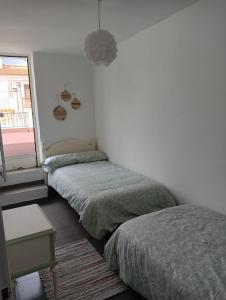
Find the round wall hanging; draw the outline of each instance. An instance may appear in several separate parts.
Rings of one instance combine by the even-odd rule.
[[[81,105],[81,102],[76,98],[74,98],[71,103],[72,108],[75,109],[79,109]]]
[[[69,101],[71,99],[71,95],[70,92],[65,89],[61,94],[61,99],[64,101]]]
[[[53,111],[53,116],[54,114],[55,119],[60,120],[60,121],[65,120],[66,116],[67,116],[67,112],[65,108],[60,105],[59,105],[55,107]]]

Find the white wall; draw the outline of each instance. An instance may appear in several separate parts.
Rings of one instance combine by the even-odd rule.
[[[165,184],[174,194],[179,202],[191,202],[210,207],[226,213],[226,117],[226,0],[202,0],[152,27],[119,44],[119,54],[117,60],[108,68],[95,68],[95,93],[96,127],[99,146],[108,153],[111,160],[155,179]]]
[[[93,70],[91,65],[83,57],[77,56],[35,52],[33,56],[34,69],[37,99],[41,141],[42,139],[47,145],[56,141],[67,138],[77,138],[88,139],[95,136],[94,103]],[[54,108],[58,104],[56,100],[56,95],[63,91],[65,82],[69,91],[74,92],[82,104],[80,110],[73,110],[70,105],[70,102],[67,102],[60,100],[60,104],[66,108],[67,112],[67,118],[63,121],[59,121],[54,118],[52,112]]]

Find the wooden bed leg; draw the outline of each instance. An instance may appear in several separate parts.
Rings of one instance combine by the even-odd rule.
[[[12,289],[12,299],[15,300],[16,300],[17,286],[17,282],[15,278],[14,281],[13,279],[11,283]]]

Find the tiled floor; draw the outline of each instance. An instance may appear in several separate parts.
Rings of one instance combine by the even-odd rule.
[[[57,246],[72,242],[80,239],[87,238],[93,245],[102,255],[103,252],[104,242],[93,239],[88,234],[83,228],[78,221],[78,216],[65,200],[58,196],[52,196],[50,200],[44,200],[39,203],[47,216],[52,223],[56,230],[57,234],[56,246]],[[37,300],[46,299],[40,279],[38,273],[32,273],[32,274],[22,277],[17,281],[17,300]],[[119,295],[117,295],[111,298],[113,300],[139,300],[144,299],[136,293],[131,290],[129,290]]]

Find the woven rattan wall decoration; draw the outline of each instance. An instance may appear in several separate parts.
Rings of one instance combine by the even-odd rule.
[[[71,93],[67,90],[66,83],[64,86],[64,90],[60,93],[62,94],[60,95],[62,100],[65,101],[70,101],[72,96]]]
[[[53,114],[56,120],[62,121],[65,120],[66,116],[67,116],[67,112],[65,108],[63,106],[59,105],[55,107],[53,111]]]
[[[81,102],[75,95],[75,93],[71,93],[67,88],[66,84],[64,84],[64,90],[58,94],[56,96],[56,100],[58,104],[53,110],[53,116],[54,116],[56,120],[60,120],[61,121],[65,120],[67,116],[67,112],[65,107],[61,105],[61,100],[65,103],[70,101],[71,106],[73,110],[78,110],[81,106]]]
[[[79,101],[77,98],[75,98],[71,101],[71,105],[73,109],[79,109],[81,105],[80,99]]]
[[[62,121],[66,119],[67,113],[66,109],[61,105],[60,104],[60,99],[59,95],[56,95],[56,100],[58,104],[53,110],[53,112],[52,112],[54,117],[55,117],[56,120]]]

